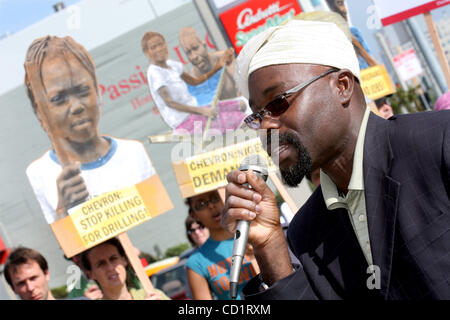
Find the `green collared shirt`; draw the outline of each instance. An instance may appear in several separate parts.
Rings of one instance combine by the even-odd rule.
[[[358,135],[354,155],[352,173],[349,184],[347,195],[340,195],[336,186],[329,176],[320,169],[320,181],[324,200],[328,210],[332,210],[338,208],[345,208],[348,213],[354,230],[365,257],[369,265],[373,264],[372,256],[369,237],[364,190],[363,163],[363,159],[364,141],[367,124],[370,112],[370,108],[367,107],[364,115]]]

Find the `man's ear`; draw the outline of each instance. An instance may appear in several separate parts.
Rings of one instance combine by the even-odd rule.
[[[44,273],[45,277],[48,283],[50,280],[50,275],[49,270],[46,270]]]
[[[354,88],[355,82],[355,78],[351,72],[352,71],[350,71],[346,69],[342,69],[337,72],[336,79],[336,86],[338,90],[338,96],[341,103],[344,107],[347,107],[353,95]]]

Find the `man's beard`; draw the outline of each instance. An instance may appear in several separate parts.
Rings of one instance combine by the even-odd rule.
[[[302,145],[298,139],[293,133],[288,132],[286,133],[280,134],[279,141],[279,145],[288,144],[293,147],[294,147],[297,152],[297,161],[286,169],[282,169],[280,165],[280,172],[284,183],[291,187],[295,187],[303,181],[304,176],[309,176],[311,173],[311,158],[306,148]]]

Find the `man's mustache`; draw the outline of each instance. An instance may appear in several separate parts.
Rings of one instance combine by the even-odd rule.
[[[296,136],[289,132],[282,133],[280,134],[278,130],[271,129],[267,129],[260,132],[259,136],[262,142],[263,146],[267,153],[271,156],[274,151],[283,145],[293,144],[294,145],[299,145],[300,143]],[[277,143],[272,146],[272,141],[275,137]]]

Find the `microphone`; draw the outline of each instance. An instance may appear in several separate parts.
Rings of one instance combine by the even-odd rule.
[[[250,222],[245,220],[240,220],[237,225],[237,228],[234,237],[234,242],[232,256],[230,276],[230,295],[231,299],[235,300],[237,296],[238,286],[242,264],[247,244]],[[238,170],[243,171],[253,170],[254,173],[265,181],[267,180],[268,174],[268,170],[266,161],[261,155],[253,154],[243,160]],[[243,185],[252,188],[247,182]]]

